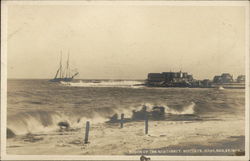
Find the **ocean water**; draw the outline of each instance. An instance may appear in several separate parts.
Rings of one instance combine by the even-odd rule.
[[[54,83],[47,80],[8,80],[7,107],[7,128],[17,135],[21,135],[29,133],[44,133],[58,129],[58,122],[66,121],[74,128],[82,127],[86,120],[90,120],[93,123],[101,123],[107,121],[111,115],[124,113],[126,118],[131,118],[133,110],[140,110],[144,104],[150,109],[155,106],[163,106],[167,114],[181,118],[188,119],[194,116],[200,120],[210,121],[208,119],[233,119],[237,116],[244,117],[245,105],[245,89],[225,89],[221,90],[217,89],[195,88],[151,88],[137,85],[143,83],[143,81],[113,80],[103,80],[99,81],[83,80],[79,80],[73,83]]]

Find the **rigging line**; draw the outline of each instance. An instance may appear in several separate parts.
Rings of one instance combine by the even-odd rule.
[[[60,78],[62,78],[62,51],[60,51],[61,55],[60,56],[60,68],[59,66],[60,72]]]

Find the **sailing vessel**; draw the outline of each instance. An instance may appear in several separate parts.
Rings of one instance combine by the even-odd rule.
[[[68,53],[68,58],[66,63],[66,67],[67,68],[63,69],[62,62],[62,51],[61,54],[59,67],[54,78],[54,79],[49,80],[52,82],[71,82],[74,78],[76,76],[80,73],[76,72],[73,74],[71,73],[69,63],[69,55]]]

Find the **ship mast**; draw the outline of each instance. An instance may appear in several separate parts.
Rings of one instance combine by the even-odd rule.
[[[60,71],[60,78],[62,78],[62,52],[61,50],[60,63],[60,69],[59,67]]]
[[[69,64],[69,51],[68,53],[67,65],[66,74],[66,78],[70,77],[70,73]]]
[[[58,73],[60,69],[58,69],[54,78],[55,80],[57,77]]]

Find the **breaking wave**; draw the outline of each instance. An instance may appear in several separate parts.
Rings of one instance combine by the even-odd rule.
[[[29,133],[45,133],[49,131],[55,131],[61,128],[57,125],[61,122],[66,122],[72,128],[82,128],[85,124],[87,120],[92,122],[90,124],[103,123],[108,121],[111,116],[115,114],[125,114],[125,118],[131,118],[132,116],[133,110],[141,110],[143,105],[147,105],[147,110],[152,110],[154,106],[160,106],[165,108],[166,114],[181,115],[190,114],[195,114],[195,103],[191,102],[190,104],[184,106],[179,109],[169,107],[165,104],[157,104],[143,103],[138,106],[131,106],[127,108],[108,108],[93,109],[90,111],[83,111],[81,112],[77,111],[69,113],[60,113],[52,111],[46,111],[42,110],[22,112],[8,117],[7,123],[7,127],[9,131],[15,135],[23,135]]]
[[[84,81],[80,80],[79,82],[60,82],[62,85],[76,87],[124,87],[124,88],[128,87],[133,88],[137,88],[143,86],[144,81],[123,81],[125,80],[119,81],[116,80],[112,81],[114,80],[110,80],[104,81],[105,80],[97,81]]]
[[[87,120],[89,120],[93,123],[99,123],[104,122],[108,119],[106,119],[102,117],[98,117],[90,118],[82,116],[82,117],[76,113],[74,114],[64,114],[56,112],[50,111],[45,111],[40,110],[36,111],[31,111],[19,113],[15,115],[8,117],[7,126],[8,130],[13,132],[16,135],[21,135],[29,133],[38,133],[42,132],[42,133],[55,130],[60,129],[59,125],[57,125],[61,122],[65,122],[68,123],[71,128],[78,128],[82,127]]]

